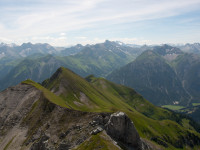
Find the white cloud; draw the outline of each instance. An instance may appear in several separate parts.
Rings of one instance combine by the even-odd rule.
[[[140,45],[147,44],[155,44],[153,41],[142,38],[112,38],[109,40],[114,41],[120,41],[124,43],[131,44],[136,44]]]
[[[65,36],[67,34],[65,33],[60,33],[60,36]]]
[[[60,1],[52,0],[27,0],[19,0],[17,3],[13,0],[3,0],[0,4],[0,35],[5,38],[10,39],[14,42],[19,42],[18,38],[19,39],[30,39],[36,41],[45,41],[50,42],[54,41],[53,43],[63,40],[62,43],[66,43],[66,34],[70,39],[74,36],[76,40],[83,40],[92,39],[89,37],[81,36],[82,33],[73,35],[68,34],[68,32],[75,32],[83,30],[97,29],[102,29],[113,30],[110,26],[129,23],[131,27],[135,22],[147,20],[158,19],[167,17],[174,16],[188,12],[193,10],[197,10],[200,4],[200,0],[175,0],[171,1],[167,0],[118,0],[120,1],[112,0],[58,0]],[[39,38],[35,39],[32,37],[51,37],[52,38],[47,39],[43,39]],[[51,35],[58,35],[63,38],[56,37]],[[12,4],[15,2],[16,5]],[[92,35],[95,36],[99,35]]]
[[[88,38],[84,36],[80,36],[78,37],[74,37],[77,39],[84,40]]]
[[[44,37],[33,37],[30,39],[32,42],[33,43],[38,43],[39,40],[39,43],[48,43],[54,46],[59,46],[57,45],[62,46],[67,46],[71,44],[69,43],[68,42],[68,38],[66,37],[61,36],[63,37],[55,37],[48,36]]]
[[[0,42],[7,43],[12,43],[12,40],[8,39],[4,37],[0,37]]]

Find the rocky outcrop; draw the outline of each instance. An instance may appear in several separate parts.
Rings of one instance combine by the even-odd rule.
[[[46,145],[48,144],[46,144],[48,141],[49,137],[45,135],[41,137],[39,141],[34,143],[31,147],[30,150],[49,150]]]
[[[119,145],[121,145],[127,149],[133,150],[131,149],[140,150],[146,150],[151,149],[151,147],[147,145],[144,141],[141,140],[139,135],[133,123],[130,119],[125,113],[121,112],[117,112],[111,115],[109,120],[105,127],[105,129],[108,135],[112,137],[112,138],[118,142],[119,142]]]
[[[0,149],[8,148],[6,149],[14,149],[18,150],[22,148],[24,149],[37,150],[62,150],[71,149],[79,145],[92,137],[102,133],[106,131],[108,136],[112,140],[111,144],[116,143],[122,148],[131,149],[146,150],[150,149],[145,142],[141,140],[139,135],[136,130],[132,122],[124,112],[118,112],[113,114],[107,113],[101,113],[83,112],[69,109],[58,106],[51,102],[45,97],[41,91],[30,85],[24,84],[20,84],[10,88],[0,93],[0,140]]]
[[[95,135],[101,132],[102,131],[104,130],[100,127],[98,127],[90,133],[92,134],[90,135]]]
[[[41,92],[31,85],[19,84],[19,85],[12,87],[8,88],[0,93],[0,149],[4,149],[7,144],[10,143],[11,148],[12,147],[12,143],[14,143],[13,145],[16,149],[20,149],[23,142],[26,138],[27,127],[20,126],[20,124],[23,120],[26,115],[30,112],[33,105],[40,97],[41,96]]]
[[[20,85],[14,86],[16,87],[11,87],[7,89],[0,93],[0,129],[3,129],[4,127],[4,133],[6,133],[6,131],[14,126],[21,121],[21,120],[24,116],[26,114],[30,111],[32,104],[39,99],[40,95],[41,92],[34,87],[30,85],[18,84]]]
[[[106,126],[106,131],[108,134],[109,135],[116,140],[131,146],[136,147],[140,147],[141,145],[140,139],[139,135],[134,126],[132,122],[125,113],[121,112],[118,112],[111,115],[109,120]]]

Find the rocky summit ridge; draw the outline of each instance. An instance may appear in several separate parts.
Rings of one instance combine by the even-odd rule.
[[[132,89],[127,87],[115,84],[102,78],[96,78],[93,76],[87,77],[86,79],[82,78],[66,68],[61,67],[56,71],[52,77],[44,81],[42,85],[30,80],[27,80],[13,87],[10,87],[0,93],[0,149],[7,150],[22,150],[66,150],[70,149],[79,150],[87,150],[100,149],[104,150],[127,149],[133,150],[179,149],[183,148],[188,149],[198,149],[200,144],[200,136],[197,125],[189,119],[167,110],[155,106],[150,103]]]
[[[0,130],[1,133],[0,138],[0,149],[24,149],[39,150],[66,149],[77,148],[87,140],[93,136],[97,136],[102,135],[107,138],[114,143],[114,142],[118,142],[129,149],[144,149],[141,147],[147,146],[140,138],[132,122],[125,113],[121,112],[117,112],[113,114],[107,113],[97,113],[83,112],[61,107],[52,103],[46,99],[41,91],[30,85],[24,84],[20,84],[18,85],[7,89],[0,94],[0,121],[1,119]],[[112,145],[117,149],[121,149],[118,145]],[[147,149],[151,149],[149,145]]]

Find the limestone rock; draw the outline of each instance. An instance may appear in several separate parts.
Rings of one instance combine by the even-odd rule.
[[[107,134],[113,138],[113,139],[127,147],[129,149],[133,149],[131,148],[138,149],[142,149],[142,143],[140,139],[140,137],[133,123],[128,117],[125,113],[121,112],[117,112],[111,115],[109,120],[105,127]]]
[[[96,127],[98,128],[94,130],[91,132],[91,135],[95,135],[104,130],[100,127]]]
[[[42,136],[40,140],[32,145],[31,150],[50,150],[47,148],[47,144],[46,144],[48,141],[49,137],[45,135],[43,136]]]

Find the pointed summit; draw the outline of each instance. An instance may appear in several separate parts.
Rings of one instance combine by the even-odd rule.
[[[163,56],[176,54],[177,55],[183,54],[183,52],[178,48],[170,46],[170,45],[165,44],[161,46],[157,46],[153,48],[154,50],[154,51]]]
[[[189,97],[185,90],[181,85],[181,83],[178,77],[173,69],[166,61],[163,57],[153,50],[149,50],[144,52],[141,55],[136,58],[136,60],[119,69],[120,70],[113,71],[109,76],[108,74],[107,79],[116,83],[119,83],[130,87],[135,89],[137,92],[141,94],[147,99],[154,104],[157,105],[173,104],[175,100],[182,104],[187,104],[187,101]]]
[[[52,76],[52,77],[46,80],[42,83],[44,87],[45,87],[58,96],[59,96],[65,100],[68,106],[69,106],[73,109],[84,111],[94,111],[98,112],[99,111],[103,111],[112,112],[113,110],[122,109],[122,110],[133,109],[125,103],[119,99],[120,100],[116,100],[113,96],[109,96],[111,95],[105,96],[101,89],[100,91],[96,86],[91,83],[90,83],[70,70],[63,67],[60,67]],[[103,79],[102,82],[104,82]]]
[[[45,87],[50,90],[50,91],[63,98],[69,106],[74,109],[81,110],[85,110],[85,111],[97,109],[95,111],[107,109],[111,109],[109,108],[105,108],[110,105],[111,105],[108,99],[103,96],[99,91],[95,89],[93,85],[92,85],[83,78],[76,74],[70,70],[63,67],[60,67],[52,76],[52,77],[46,80],[42,83],[44,87]]]
[[[26,48],[28,48],[32,46],[33,44],[30,42],[26,43],[23,43],[21,46],[21,47]]]

